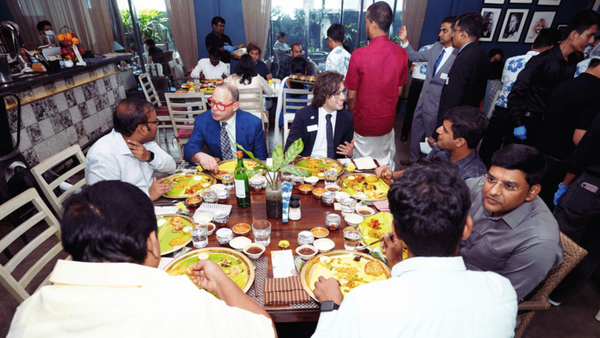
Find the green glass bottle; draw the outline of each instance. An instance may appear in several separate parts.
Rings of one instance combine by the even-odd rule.
[[[248,174],[246,173],[247,169],[244,165],[243,158],[243,151],[237,151],[238,162],[234,174],[237,203],[239,207],[243,208],[250,207],[251,203],[249,184]]]

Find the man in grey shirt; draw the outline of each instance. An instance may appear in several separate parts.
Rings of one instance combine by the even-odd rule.
[[[469,179],[465,182],[471,191],[472,205],[469,212],[474,224],[471,236],[460,244],[459,254],[464,258],[467,269],[497,272],[510,280],[517,293],[517,298],[521,300],[535,288],[546,276],[548,271],[562,262],[563,253],[557,221],[542,200],[537,196],[541,189],[540,182],[545,170],[546,163],[542,154],[534,148],[523,145],[512,144],[499,150],[492,156],[490,168],[486,177]]]

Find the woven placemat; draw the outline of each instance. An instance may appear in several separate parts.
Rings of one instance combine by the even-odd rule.
[[[311,298],[311,300],[307,302],[296,303],[292,303],[290,304],[290,308],[295,309],[319,309],[320,307],[319,303],[315,301],[315,300]],[[300,275],[300,271],[298,271],[298,266],[295,264],[296,267],[295,276],[299,276]],[[299,256],[295,255],[294,254],[294,260],[295,262],[298,257]]]
[[[160,198],[152,203],[156,206],[172,206],[176,204],[179,200],[171,199],[163,197],[160,197]]]
[[[265,282],[267,278],[268,262],[268,257],[261,257],[257,259],[250,259],[255,266],[255,279],[253,284],[247,293],[257,304],[264,307],[264,294]]]

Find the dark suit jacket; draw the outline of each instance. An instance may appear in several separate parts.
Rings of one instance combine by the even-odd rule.
[[[490,62],[487,53],[480,45],[478,41],[473,41],[466,46],[457,56],[448,75],[448,79],[447,83],[442,90],[439,107],[437,121],[437,127],[442,126],[445,113],[450,109],[459,106],[471,106],[479,108],[483,99],[484,98],[489,74]],[[437,133],[434,133],[434,138],[437,138]]]
[[[201,151],[205,144],[208,148],[207,153],[212,156],[223,160],[223,158],[220,146],[220,123],[212,118],[210,110],[198,115],[195,119],[194,128],[188,142],[184,146],[184,159],[190,163],[192,156]],[[268,157],[266,146],[266,142],[261,120],[255,116],[247,112],[241,110],[237,110],[236,115],[236,143],[240,144],[245,149],[253,153],[256,158],[264,160]],[[244,152],[244,157],[248,157]]]
[[[301,138],[305,146],[300,156],[309,156],[312,152],[317,134],[317,129],[310,132],[306,129],[310,126],[318,124],[318,109],[310,105],[296,112],[285,147],[286,151],[295,140]],[[337,111],[336,122],[334,128],[334,145],[336,153],[337,151],[337,147],[345,142],[352,142],[354,130],[353,125],[354,121],[353,114],[345,109]],[[336,154],[336,158],[342,158],[346,156]]]

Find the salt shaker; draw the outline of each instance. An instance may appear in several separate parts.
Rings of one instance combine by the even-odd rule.
[[[289,210],[289,219],[293,221],[295,221],[300,220],[301,216],[300,203],[298,200],[292,200],[290,201]]]

